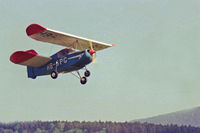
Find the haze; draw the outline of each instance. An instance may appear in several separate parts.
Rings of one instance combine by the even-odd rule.
[[[1,59],[0,68],[1,79],[0,96],[0,117],[2,122],[41,120],[66,120],[71,121],[75,120],[86,121],[126,121],[148,117],[193,107],[199,106],[200,96],[200,45],[200,0],[106,0],[58,0],[44,0],[40,1],[30,0],[20,0],[16,1],[12,0],[0,0],[0,34],[1,48],[0,55]],[[33,23],[37,23],[52,29],[84,37],[107,43],[116,44],[116,46],[99,52],[97,52],[97,65],[92,64],[87,67],[92,73],[87,84],[83,86],[79,83],[79,79],[70,74],[60,74],[57,80],[52,80],[49,76],[39,77],[35,80],[27,79],[26,67],[13,64],[9,61],[9,57],[14,51],[21,50],[35,49],[40,55],[49,56],[55,53],[64,47],[54,45],[46,43],[38,42],[26,36],[25,30],[28,25]]]

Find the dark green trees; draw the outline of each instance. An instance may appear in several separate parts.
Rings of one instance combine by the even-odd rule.
[[[133,123],[123,122],[125,123],[117,122],[100,122],[102,121],[96,122],[81,122],[77,121],[71,122],[63,121],[59,121],[45,122],[37,121],[35,122],[19,122],[6,124],[4,123],[0,123],[0,133],[200,133],[200,128],[188,126],[167,125],[157,125],[145,123],[141,124],[142,123]]]

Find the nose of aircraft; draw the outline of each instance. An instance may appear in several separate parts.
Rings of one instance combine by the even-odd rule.
[[[89,52],[91,56],[95,53],[95,50],[90,49]]]

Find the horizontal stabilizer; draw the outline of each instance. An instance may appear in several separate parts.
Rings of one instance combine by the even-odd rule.
[[[10,61],[16,64],[25,65],[25,66],[40,67],[42,66],[51,60],[51,58],[49,57],[45,57],[37,55],[39,54],[34,50],[28,50],[26,51],[17,51],[13,53],[10,57]]]
[[[32,38],[39,41],[51,43],[64,46],[67,47],[80,50],[88,49],[92,48],[90,46],[90,42],[91,42],[95,51],[101,50],[106,48],[114,46],[114,44],[107,44],[105,43],[92,40],[77,36],[61,32],[52,30],[44,27],[38,24],[32,24],[28,26],[26,30],[27,35]]]

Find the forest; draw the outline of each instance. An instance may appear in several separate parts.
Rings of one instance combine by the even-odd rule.
[[[0,123],[0,133],[200,133],[200,128],[188,126],[167,125],[156,125],[152,124],[144,123],[143,124],[135,122],[136,123],[122,122],[100,122],[102,121],[94,122],[88,122],[82,121],[84,122],[75,121],[71,122],[65,121],[51,121],[45,122],[39,121],[36,121],[32,122],[24,122],[4,123]]]

